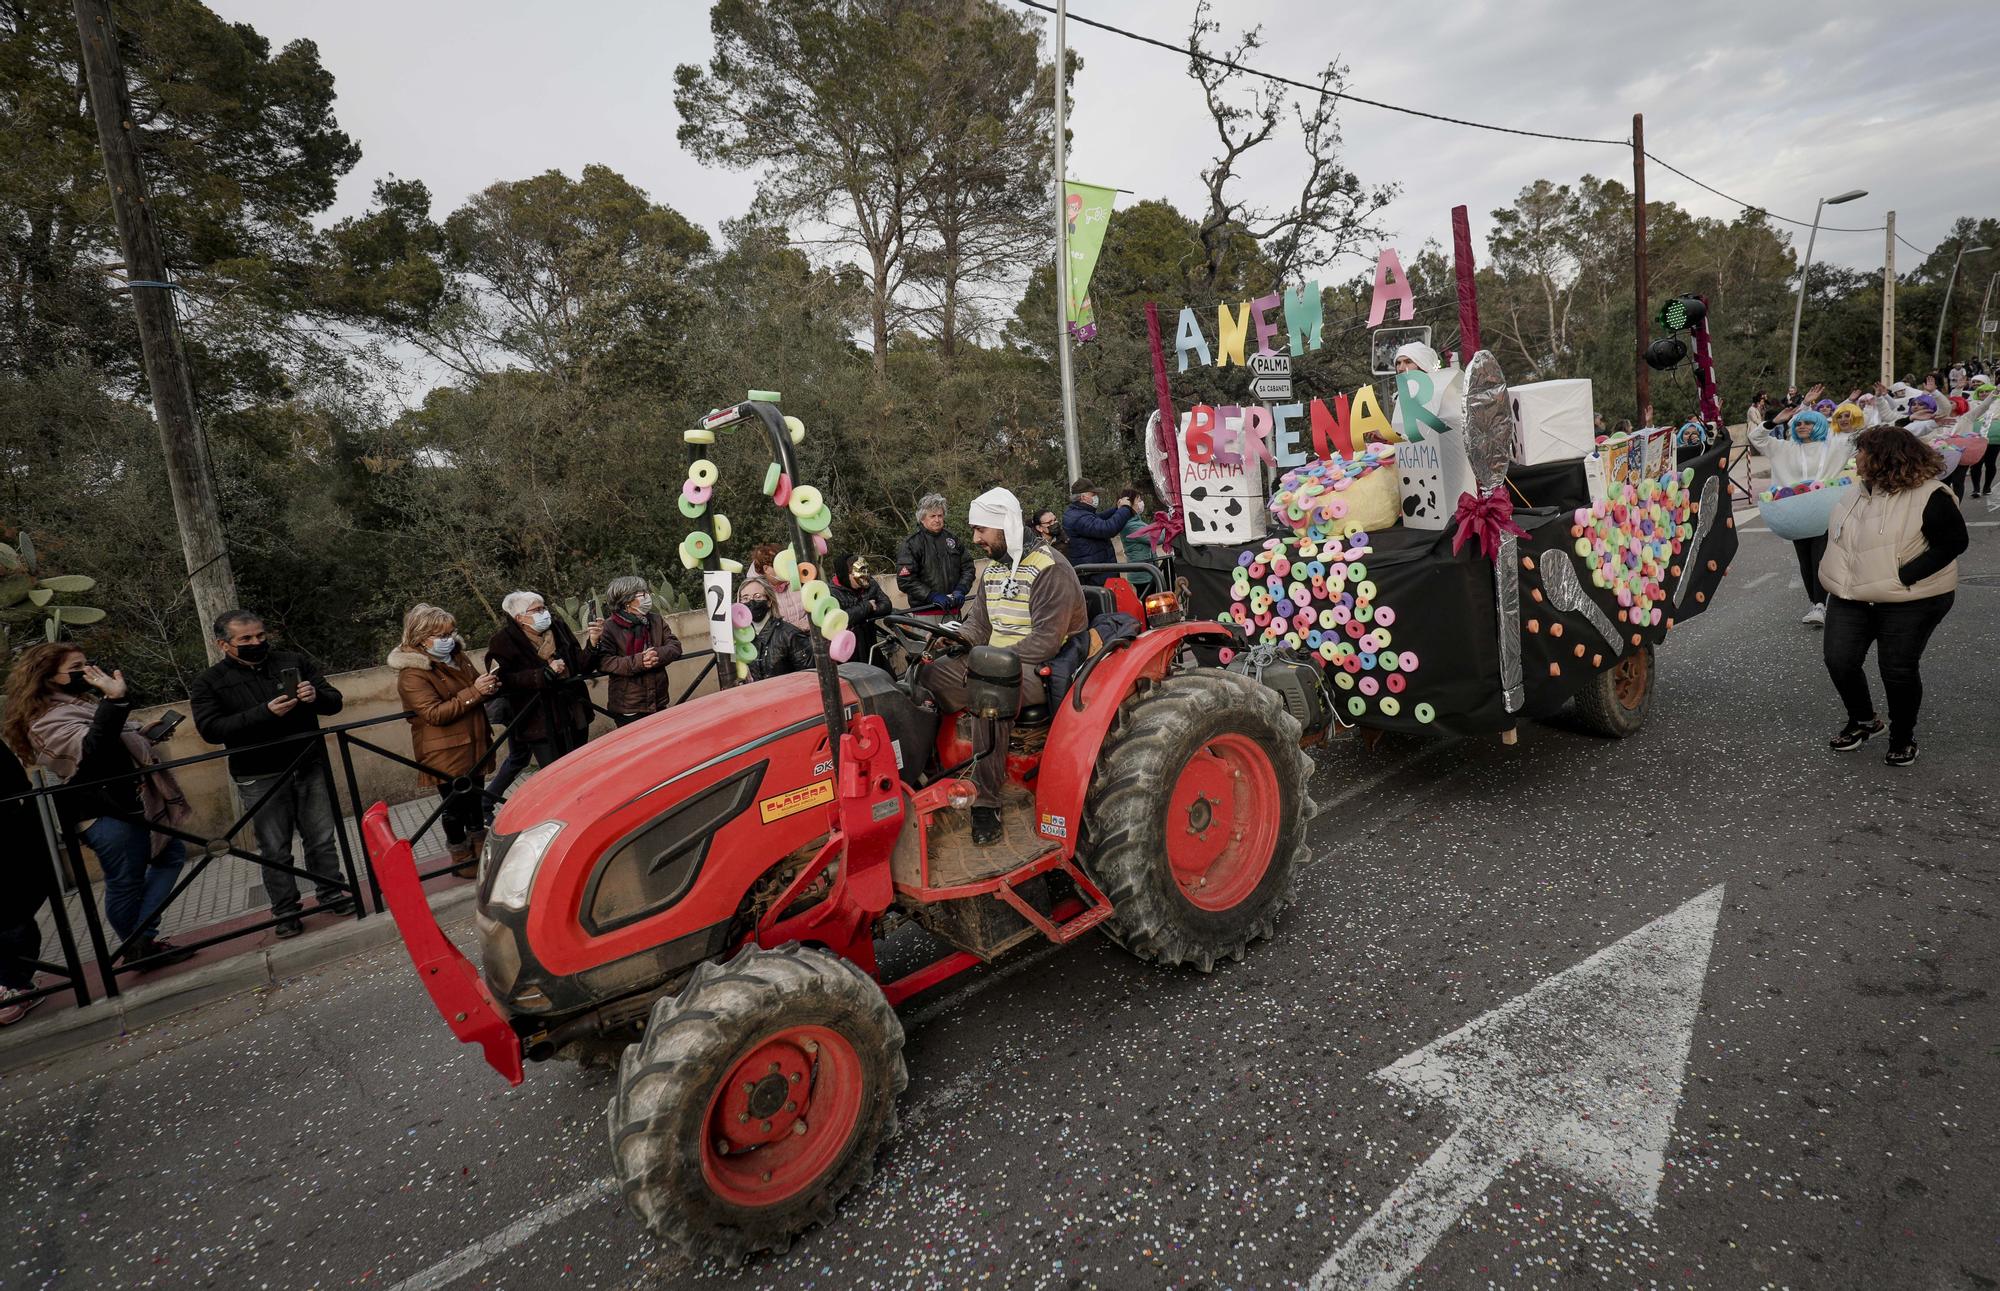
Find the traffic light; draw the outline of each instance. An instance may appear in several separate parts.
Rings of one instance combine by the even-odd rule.
[[[1658,316],[1658,325],[1670,332],[1679,332],[1688,330],[1699,324],[1706,316],[1706,305],[1698,295],[1687,294],[1670,299],[1662,307]]]

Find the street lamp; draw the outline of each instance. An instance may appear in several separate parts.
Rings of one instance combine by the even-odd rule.
[[[1866,196],[1867,191],[1857,189],[1835,196],[1820,199],[1812,226],[1804,263],[1801,267],[1791,345],[1788,386],[1795,388],[1797,384],[1797,359],[1804,290],[1809,269],[1820,216],[1825,205],[1845,203]]]
[[[1941,361],[1942,336],[1951,294],[1961,261],[1966,255],[1984,252],[1991,249],[1987,245],[1968,247],[1962,245],[1955,259],[1940,312],[1936,337],[1934,344],[1933,369],[1937,369]]]
[[[1985,339],[1988,308],[1993,294],[1996,281],[2000,281],[2000,273],[1996,273],[1989,280],[1989,284],[1983,299],[1979,319],[1979,336],[1977,342],[1981,358],[1991,359],[1990,347]]]

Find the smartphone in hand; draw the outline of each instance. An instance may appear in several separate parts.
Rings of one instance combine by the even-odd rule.
[[[280,671],[281,692],[285,697],[296,698],[301,681],[301,675],[299,669],[295,667],[286,667]]]

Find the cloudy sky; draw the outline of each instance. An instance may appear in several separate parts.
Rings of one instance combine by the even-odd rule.
[[[1957,164],[1953,156],[1990,150],[2000,129],[2000,88],[1989,57],[1954,54],[1994,33],[1991,3],[1849,0],[1605,4],[1598,0],[1469,0],[1426,8],[1441,21],[1390,25],[1375,16],[1419,11],[1308,0],[1225,0],[1217,11],[1227,33],[1261,23],[1267,39],[1256,65],[1306,81],[1330,58],[1348,63],[1352,92],[1426,110],[1534,130],[1626,140],[1633,112],[1645,112],[1647,149],[1719,190],[1807,221],[1819,196],[1865,187],[1870,196],[1828,211],[1828,224],[1874,226],[1893,208],[1901,235],[1929,250],[1959,215],[1994,215],[2000,192],[1991,163]],[[334,215],[362,210],[375,180],[391,173],[425,180],[443,213],[489,182],[603,162],[710,229],[746,209],[755,181],[746,173],[705,170],[678,149],[671,74],[674,64],[707,59],[707,0],[596,0],[559,6],[522,0],[207,0],[226,17],[251,23],[276,42],[310,37],[337,80],[340,122],[365,150]],[[1367,181],[1403,185],[1387,221],[1399,248],[1449,238],[1449,208],[1467,203],[1482,254],[1491,211],[1539,176],[1566,183],[1587,172],[1630,180],[1630,150],[1487,133],[1349,104],[1342,111],[1347,163]],[[1215,140],[1183,58],[1072,22],[1068,42],[1085,60],[1073,94],[1071,177],[1167,198],[1191,212]],[[1071,12],[1183,42],[1194,0],[1074,0]],[[1296,182],[1296,134],[1267,146],[1248,176],[1254,193],[1280,202]],[[1740,209],[1654,166],[1648,169],[1649,196],[1723,219]],[[1863,269],[1881,266],[1882,233],[1821,233],[1815,257]]]

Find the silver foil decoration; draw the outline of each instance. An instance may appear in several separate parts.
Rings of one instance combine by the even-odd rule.
[[[1622,654],[1624,640],[1621,633],[1584,589],[1572,563],[1569,553],[1559,547],[1551,547],[1542,553],[1538,563],[1543,588],[1551,606],[1560,613],[1581,615],[1606,642],[1615,657]]]
[[[1463,421],[1466,447],[1474,474],[1482,491],[1489,491],[1504,481],[1514,452],[1515,426],[1507,384],[1497,359],[1489,350],[1481,350],[1474,355],[1466,370]]]
[[[1720,497],[1719,475],[1711,475],[1704,484],[1699,506],[1697,525],[1691,540],[1684,549],[1680,576],[1676,582],[1673,593],[1673,603],[1677,608],[1682,605],[1688,590],[1695,577],[1696,563],[1706,539],[1712,529]]]
[[[1510,714],[1519,710],[1525,702],[1520,645],[1520,598],[1517,536],[1507,533],[1502,538],[1494,568],[1496,605],[1500,650],[1500,674],[1505,710]]]
[[[1506,380],[1493,353],[1483,349],[1474,355],[1466,371],[1463,422],[1466,448],[1479,490],[1483,493],[1504,484],[1514,447],[1515,427]],[[1504,535],[1494,567],[1500,674],[1505,710],[1510,714],[1519,710],[1525,702],[1520,645],[1520,600],[1517,536]]]

